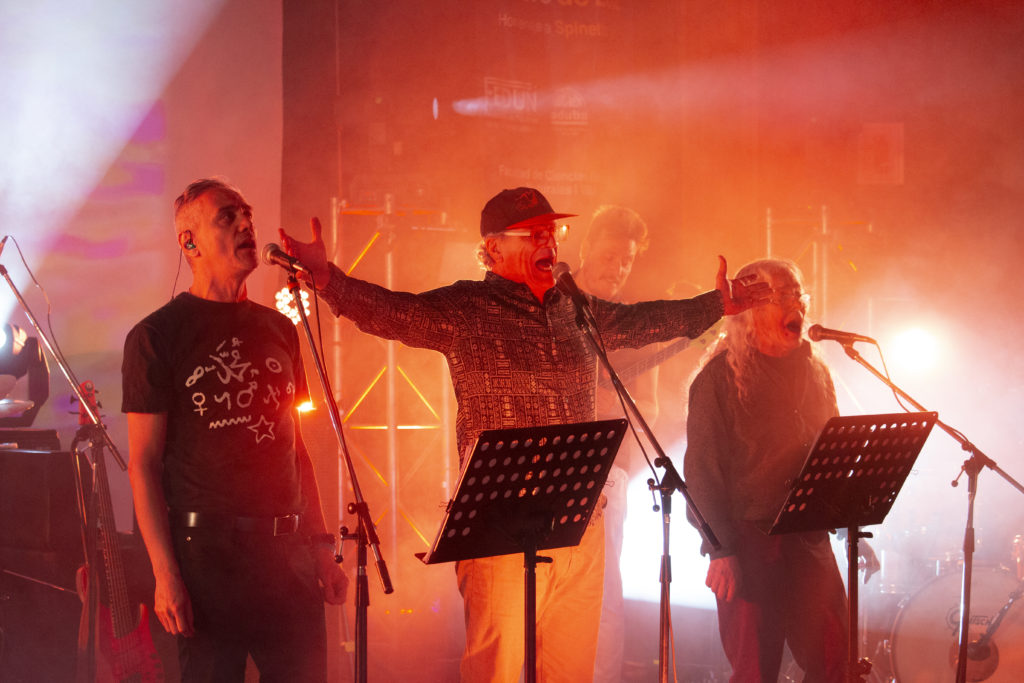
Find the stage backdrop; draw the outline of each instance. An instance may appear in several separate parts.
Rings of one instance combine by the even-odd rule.
[[[1024,157],[1021,134],[1024,8],[995,0],[947,3],[853,0],[836,3],[662,0],[496,0],[488,3],[345,0],[92,2],[80,8],[44,1],[0,6],[0,70],[7,94],[0,112],[0,229],[9,239],[0,258],[41,320],[48,305],[18,258],[17,245],[49,298],[53,331],[78,378],[95,381],[114,440],[127,456],[126,430],[120,411],[120,349],[129,327],[190,282],[174,244],[170,203],[191,179],[220,174],[237,184],[255,207],[261,247],[282,225],[301,233],[313,214],[324,219],[333,258],[355,275],[414,291],[482,275],[473,260],[481,205],[500,189],[528,184],[540,188],[558,209],[578,213],[560,257],[574,265],[588,217],[603,203],[634,207],[651,227],[651,248],[636,263],[628,297],[686,296],[712,287],[717,254],[728,256],[732,268],[769,252],[798,261],[814,291],[813,321],[879,337],[898,382],[1019,476],[1023,368],[1015,304],[1024,293],[1017,269],[1017,218],[1024,210]],[[453,680],[462,639],[462,615],[451,566],[421,568],[411,554],[429,544],[456,475],[450,387],[440,358],[372,340],[344,322],[325,325],[329,359],[360,471],[397,584],[394,596],[382,596],[371,570],[371,671],[374,678]],[[963,453],[941,434],[935,434],[880,540],[918,569],[959,552],[964,490],[949,490]],[[1024,521],[1017,494],[996,478],[985,477],[976,520],[986,561],[1002,562]],[[658,435],[681,460],[686,382],[700,355],[693,352],[664,365]],[[895,412],[893,398],[841,353],[831,354],[844,413]],[[331,522],[349,493],[338,479],[336,447],[322,411],[304,418]],[[926,375],[889,356],[891,334],[912,324],[931,330],[940,342],[938,364]],[[677,623],[680,660],[713,669],[722,663],[706,618],[694,617]],[[78,426],[66,381],[51,362],[51,397],[34,426],[58,430],[66,447]],[[674,595],[707,594],[691,536],[672,544],[680,554]],[[332,611],[332,677],[344,677],[350,665],[351,618]],[[269,305],[283,275],[264,266],[251,279],[250,297]],[[119,527],[131,528],[130,498],[124,473],[111,474]],[[641,665],[636,680],[649,680],[655,639],[642,637],[628,655]],[[5,317],[27,328],[13,295],[0,295]],[[711,644],[685,653],[685,642]],[[649,499],[630,509],[646,514]],[[645,633],[646,616],[630,633]],[[920,585],[902,581],[907,596]]]
[[[539,187],[560,211],[580,213],[559,256],[574,265],[589,216],[602,203],[637,209],[650,225],[652,247],[635,265],[628,297],[688,296],[712,286],[717,253],[728,257],[733,268],[768,253],[798,261],[814,296],[812,321],[873,334],[890,350],[890,336],[913,323],[934,330],[946,348],[940,379],[906,373],[907,386],[1005,447],[1021,442],[1013,415],[1021,390],[998,369],[1003,361],[1019,367],[1012,333],[976,334],[994,318],[1016,327],[984,292],[1021,294],[1021,283],[1006,276],[1022,170],[1014,119],[1023,102],[1011,84],[1021,63],[1022,10],[995,2],[955,4],[863,2],[632,2],[625,0],[498,0],[489,4],[347,1],[286,6],[286,107],[282,210],[288,224],[304,224],[310,212],[330,217],[333,256],[356,276],[414,292],[481,274],[473,259],[481,206],[499,189],[525,185]],[[436,355],[383,344],[342,321],[337,328],[339,393],[349,409],[350,439],[397,579],[395,596],[380,596],[371,612],[373,670],[395,676],[452,677],[458,654],[462,610],[450,571],[419,567],[411,554],[430,543],[454,479],[456,456],[442,432],[452,419],[445,368]],[[911,560],[919,565],[944,547],[955,552],[956,513],[934,506],[933,478],[956,475],[956,448],[940,442],[894,511],[893,547],[924,519],[934,547]],[[686,383],[701,354],[688,353],[664,366],[658,434],[676,458],[682,458]],[[834,361],[844,412],[890,412],[899,407],[841,353]],[[676,598],[709,604],[693,532],[678,519]],[[652,557],[626,572],[632,595],[656,595],[657,534],[626,554]],[[999,386],[1010,402],[984,392],[969,406],[949,375],[968,385]],[[1008,549],[1007,528],[995,515],[987,521],[994,555]],[[703,646],[686,660],[712,668],[721,662]],[[657,655],[652,638],[629,656],[647,663]],[[642,491],[630,517],[650,509]],[[706,643],[702,633],[687,633],[683,641]],[[928,510],[908,519],[907,509]]]

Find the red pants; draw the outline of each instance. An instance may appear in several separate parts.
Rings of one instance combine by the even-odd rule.
[[[848,611],[845,590],[827,534],[823,532],[800,533],[768,536],[751,524],[742,524],[737,556],[741,567],[742,581],[739,596],[728,602],[718,601],[719,626],[722,643],[733,670],[732,681],[747,683],[757,681],[775,683],[778,679],[784,644],[788,644],[797,663],[805,673],[805,682],[840,682],[845,681],[848,652]]]

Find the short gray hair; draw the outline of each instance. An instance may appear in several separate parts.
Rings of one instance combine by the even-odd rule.
[[[195,217],[191,210],[196,201],[206,193],[212,191],[218,191],[237,196],[243,204],[247,204],[240,190],[221,177],[211,177],[197,180],[189,184],[182,193],[174,200],[174,218],[176,234],[189,230],[195,230]]]
[[[482,268],[488,271],[492,269],[496,262],[486,248],[486,242],[488,238],[484,238],[477,244],[476,251],[476,257],[478,262]]]

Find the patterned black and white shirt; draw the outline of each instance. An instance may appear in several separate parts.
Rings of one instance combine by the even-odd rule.
[[[456,428],[460,462],[483,430],[594,421],[597,360],[576,323],[573,303],[555,288],[549,289],[541,303],[527,286],[488,272],[482,281],[463,281],[419,294],[396,292],[350,277],[332,265],[331,279],[321,294],[334,313],[349,318],[364,332],[412,346],[440,351],[447,359],[458,405]],[[723,306],[719,291],[712,291],[687,300],[618,304],[590,297],[591,306],[606,349],[634,348],[683,336],[695,338],[722,316]]]

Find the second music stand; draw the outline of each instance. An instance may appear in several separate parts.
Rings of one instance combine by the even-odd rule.
[[[826,423],[768,533],[774,534],[847,528],[849,612],[849,648],[848,681],[861,680],[870,670],[870,661],[859,662],[857,636],[858,592],[857,579],[859,538],[871,536],[858,530],[860,526],[880,524],[888,513],[937,419],[936,412],[906,413],[833,417]]]
[[[531,683],[536,680],[536,563],[552,561],[537,555],[537,551],[578,545],[587,528],[626,429],[625,418],[573,424],[483,431],[463,468],[455,494],[447,506],[444,519],[429,552],[416,554],[423,562],[430,564],[519,553],[524,554],[525,630],[525,681]]]

